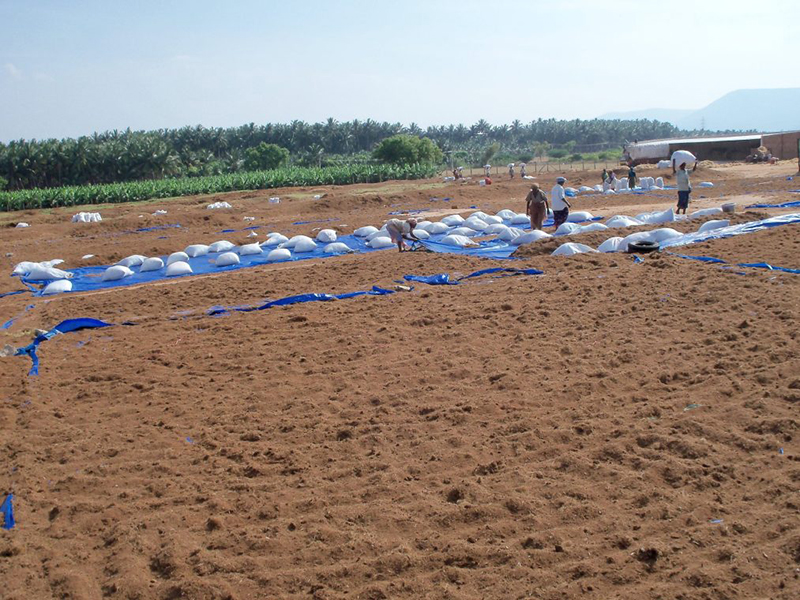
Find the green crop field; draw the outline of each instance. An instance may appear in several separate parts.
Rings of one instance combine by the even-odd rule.
[[[79,205],[134,202],[152,199],[247,190],[324,185],[341,185],[359,183],[376,183],[389,180],[423,179],[435,176],[439,170],[437,166],[419,165],[350,165],[338,167],[312,168],[290,167],[272,170],[192,178],[153,180],[108,184],[36,189],[7,192],[0,192],[0,210],[4,211],[75,206]]]

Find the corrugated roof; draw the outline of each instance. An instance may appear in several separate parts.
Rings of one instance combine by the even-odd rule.
[[[639,147],[651,145],[670,144],[680,144],[685,145],[689,144],[706,143],[731,142],[744,141],[760,141],[762,138],[762,134],[751,134],[747,135],[714,137],[690,138],[681,138],[654,140],[650,140],[629,145]]]

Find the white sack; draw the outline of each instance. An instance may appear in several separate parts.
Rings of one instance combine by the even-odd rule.
[[[219,255],[216,259],[215,263],[217,267],[222,267],[240,264],[240,258],[236,253],[232,252],[226,252]]]
[[[208,252],[211,253],[226,252],[232,250],[236,246],[230,242],[225,240],[221,240],[213,243],[208,247]]]
[[[120,265],[116,265],[106,269],[101,278],[102,281],[115,281],[123,279],[125,277],[132,276],[133,272],[130,268]]]
[[[71,281],[67,280],[56,280],[46,285],[41,293],[43,296],[73,291],[72,290],[73,285]]]
[[[144,260],[142,264],[139,272],[141,273],[160,270],[164,267],[164,262],[161,258],[157,257],[152,257]]]
[[[166,276],[169,277],[190,274],[193,272],[191,267],[188,262],[181,261],[177,261],[172,263],[167,266],[166,272]]]
[[[279,261],[291,259],[291,254],[290,250],[283,248],[278,249],[274,249],[268,253],[266,259],[269,261]]]
[[[143,264],[147,257],[140,255],[131,255],[117,262],[116,264],[127,267],[139,266]]]
[[[585,244],[575,243],[565,243],[560,246],[556,250],[552,252],[552,256],[569,256],[582,253],[591,253],[598,252]]]
[[[702,226],[698,229],[698,233],[726,227],[730,225],[730,222],[727,220],[710,220],[701,225]]]
[[[187,247],[184,251],[188,256],[192,258],[207,255],[209,252],[209,246],[201,244],[195,244]]]
[[[168,257],[167,262],[167,267],[176,262],[187,262],[189,258],[188,254],[184,252],[174,252]]]
[[[336,241],[337,237],[337,232],[333,229],[323,229],[319,231],[316,237],[316,240],[323,243],[331,243]]]

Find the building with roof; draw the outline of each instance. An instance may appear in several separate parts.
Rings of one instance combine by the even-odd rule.
[[[771,154],[780,159],[797,159],[800,152],[800,130],[789,132],[747,134],[739,135],[651,140],[627,144],[624,148],[625,159],[636,164],[653,163],[670,158],[675,150],[688,150],[701,160],[743,160],[761,146],[766,147]]]

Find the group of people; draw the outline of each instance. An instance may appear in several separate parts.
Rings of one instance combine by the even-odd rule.
[[[540,188],[538,184],[534,183],[526,198],[526,213],[530,219],[532,229],[542,230],[544,222],[547,216],[548,210],[553,210],[554,225],[556,229],[567,220],[571,206],[567,198],[565,189],[563,185],[567,180],[563,177],[558,177],[555,185],[551,191],[551,197],[549,201],[546,195]]]
[[[553,225],[556,229],[567,221],[571,205],[567,198],[566,191],[564,185],[566,178],[560,175],[556,180],[549,199],[537,183],[533,183],[526,198],[526,213],[530,220],[532,230],[542,230],[549,210],[553,212]],[[413,232],[417,224],[416,219],[409,219],[405,221],[398,219],[391,219],[387,224],[387,230],[392,240],[401,252],[408,247],[404,240],[419,241]],[[678,195],[677,213],[686,214],[692,189],[686,162],[682,162],[677,168],[673,159],[673,172],[676,176]],[[614,172],[603,169],[602,175],[604,187],[610,186],[616,182],[616,176]],[[634,187],[637,176],[634,167],[630,165],[628,175],[631,187]],[[489,178],[489,167],[487,164],[487,183],[492,182]],[[513,178],[513,166],[509,164],[510,174]],[[695,171],[697,167],[696,161],[691,171]],[[522,168],[524,174],[524,162]]]
[[[526,163],[522,162],[519,164],[520,170],[520,177],[525,178],[527,174],[526,171]],[[510,179],[514,179],[515,170],[514,172],[515,167],[515,163],[509,163],[508,166]]]

